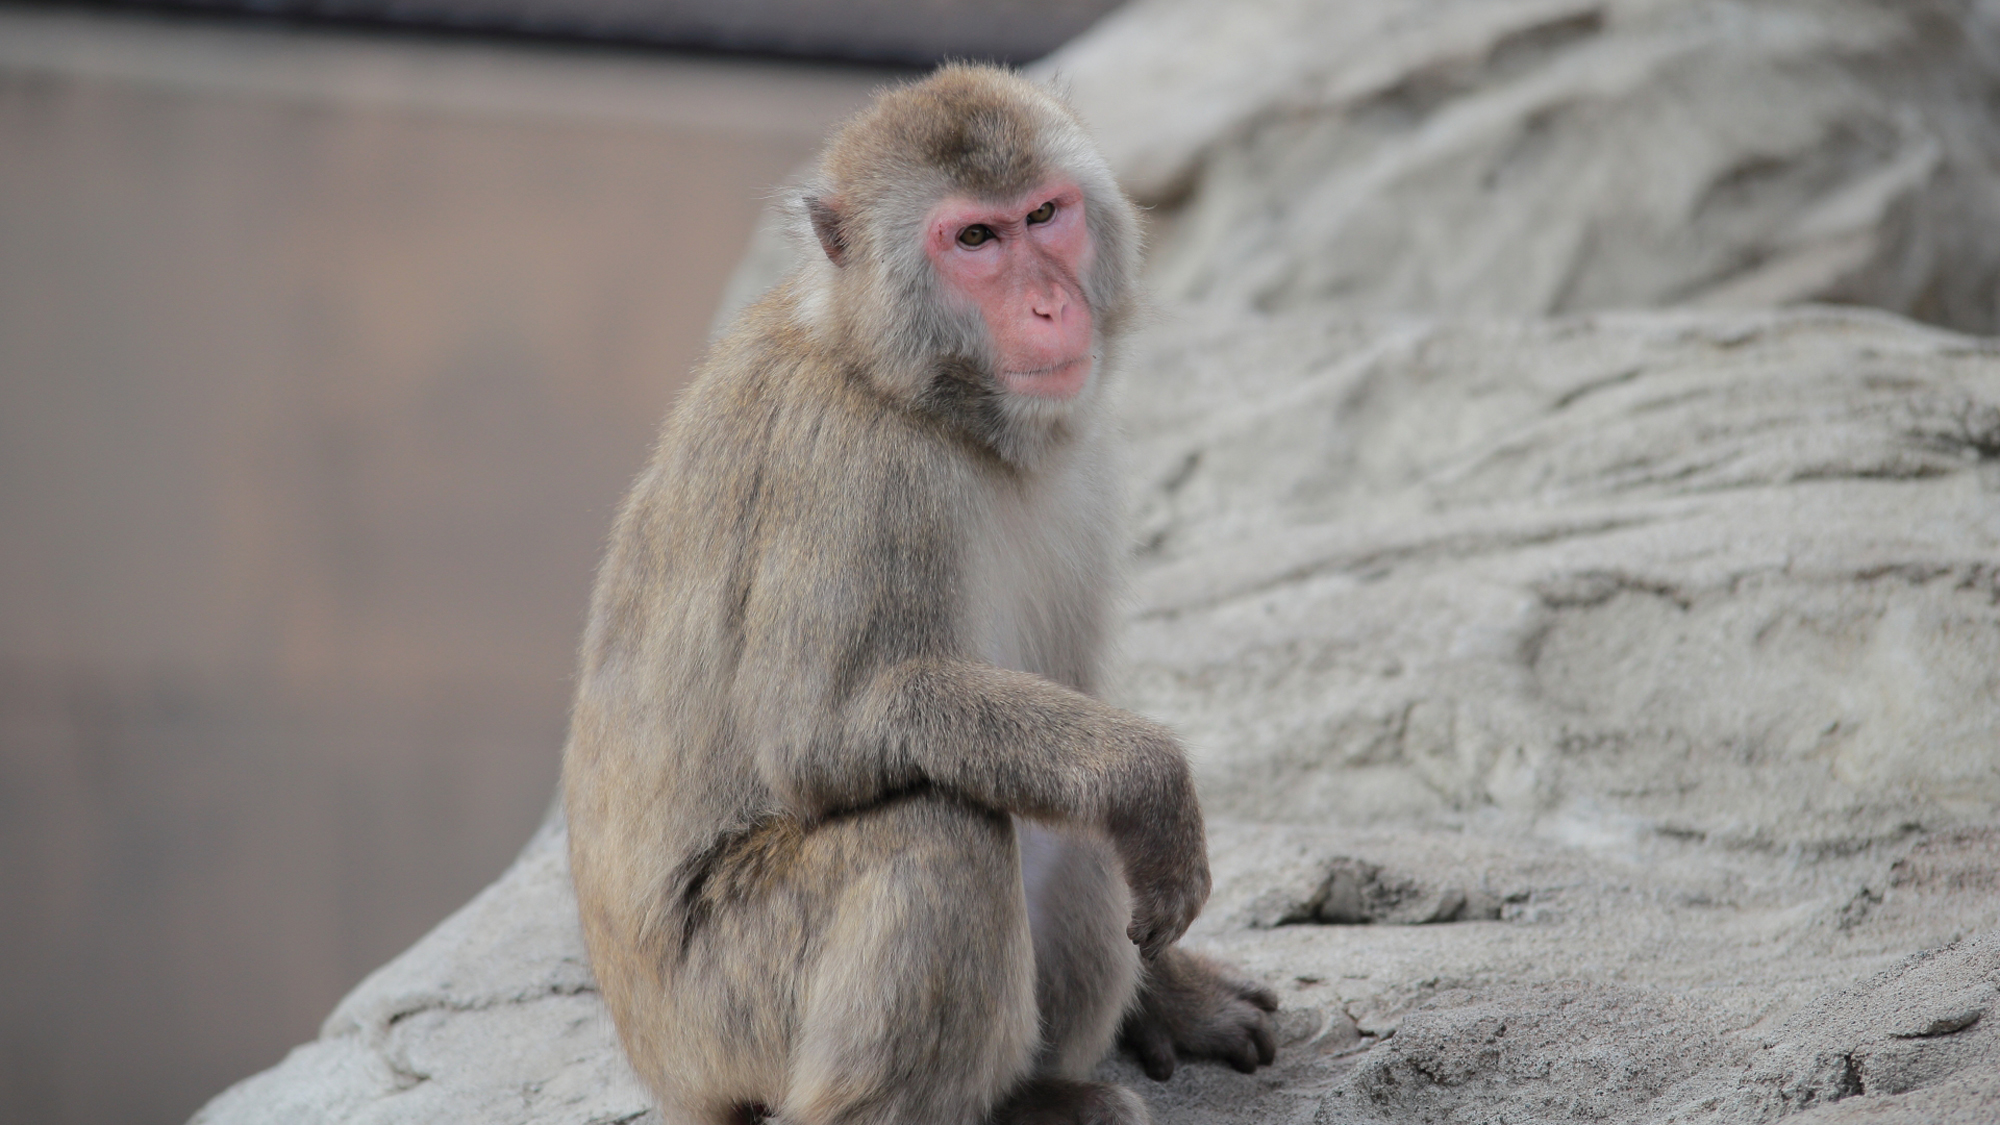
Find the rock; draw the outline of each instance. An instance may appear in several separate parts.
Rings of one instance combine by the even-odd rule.
[[[1988,1125],[1993,1119],[1994,1107],[2000,1104],[2000,1071],[1988,1070],[1962,1073],[1944,1082],[1902,1095],[1855,1097],[1809,1111],[1794,1118],[1798,1125],[1886,1125],[1903,1122],[1921,1122],[1927,1125]]]
[[[1921,953],[1857,986],[1817,998],[1784,1021],[1743,1068],[1720,1068],[1690,1079],[1661,1101],[1678,1104],[1660,1117],[1665,1122],[1761,1120],[1815,1110],[1826,1120],[1938,1121],[1924,1106],[1968,1108],[1968,1094],[1982,1098],[1987,1121],[2000,1104],[1992,1078],[2000,1069],[2000,1030],[1984,1019],[2000,1002],[2000,932],[1989,932],[1972,940]],[[1944,1103],[1901,1097],[1919,1089],[1937,1091]]]
[[[291,1125],[374,1123],[657,1122],[649,1096],[628,1068],[590,974],[568,875],[565,837],[554,813],[505,874],[406,952],[368,977],[329,1015],[318,1040],[295,1049],[281,1064],[232,1087],[196,1114],[190,1125],[279,1122]]]
[[[1163,207],[1152,271],[1163,293],[1249,308],[1527,315],[1675,304],[1759,307],[1814,299],[1873,305],[1967,331],[2000,332],[2000,5],[1988,0],[1400,0],[1138,0],[1038,66],[1063,76],[1121,176],[1142,201]]]
[[[1267,910],[1251,924],[1276,925],[1309,924],[1428,924],[1497,919],[1502,915],[1501,897],[1481,888],[1468,892],[1455,882],[1428,886],[1412,878],[1387,872],[1379,865],[1339,855],[1324,864],[1325,875],[1307,894],[1280,900],[1275,910]]]
[[[1403,1019],[1399,1033],[1361,1062],[1350,1084],[1354,1094],[1390,1119],[1453,1120],[1505,1113],[1533,1121],[1623,1118],[1723,1052],[1721,1030],[1708,1012],[1672,996],[1625,988],[1571,982],[1547,987],[1500,987],[1476,993],[1456,989],[1429,999]]]
[[[1989,817],[2000,801],[1993,707],[2000,680],[2000,346],[1860,312],[1628,315],[1527,323],[1362,325],[1302,314],[1243,317],[1187,310],[1141,351],[1130,406],[1140,539],[1129,695],[1192,740],[1208,798],[1220,813],[1264,820],[1464,823],[1497,818],[1598,847],[1660,833],[1735,848],[1838,850]]]

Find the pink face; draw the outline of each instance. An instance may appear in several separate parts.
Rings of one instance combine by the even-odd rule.
[[[935,207],[927,219],[925,251],[943,283],[980,309],[995,349],[1000,379],[1011,392],[1032,396],[1068,400],[1085,388],[1091,373],[1092,315],[1079,283],[1093,263],[1094,247],[1087,228],[1082,191],[1066,178],[1054,178],[1010,201],[995,203],[964,198],[948,198]]]

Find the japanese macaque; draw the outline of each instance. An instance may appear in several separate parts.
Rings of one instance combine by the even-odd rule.
[[[1183,751],[1168,729],[1096,698],[1122,541],[1119,472],[1104,386],[1135,305],[1136,216],[1070,110],[1057,97],[1000,69],[954,65],[882,97],[832,138],[795,214],[808,261],[742,317],[703,362],[618,518],[593,599],[563,775],[573,874],[593,967],[629,1057],[672,1123],[1146,1122],[1134,1092],[1088,1078],[1122,1031],[1151,1076],[1166,1078],[1178,1055],[1218,1057],[1246,1071],[1272,1060],[1271,992],[1175,946],[1210,891],[1203,821]]]

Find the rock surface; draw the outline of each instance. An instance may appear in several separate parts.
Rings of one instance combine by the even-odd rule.
[[[1196,936],[1289,990],[1286,1010],[1349,1020],[1365,1052],[1318,1061],[1296,1045],[1263,1104],[1249,1079],[1203,1112],[1177,1118],[1180,1093],[1162,1090],[1164,1120],[1284,1120],[1280,1107],[1327,1082],[1307,1121],[1760,1121],[1857,1097],[1891,1120],[1926,1121],[1946,1103],[2000,1110],[1974,1076],[2000,1067],[2000,1044],[1977,1029],[2000,984],[2000,593],[1992,561],[2000,547],[2000,346],[1856,309],[1769,313],[1633,313],[1535,322],[1354,324],[1304,316],[1183,315],[1147,354],[1148,394],[1132,405],[1142,547],[1128,647],[1131,700],[1189,735],[1209,807],[1237,820],[1214,838],[1225,879]],[[1933,1104],[1889,1100],[1936,1086]]]
[[[1141,561],[1130,647],[1139,702],[1201,744],[1207,800],[1231,816],[1344,823],[1558,819],[1581,839],[1657,831],[1733,849],[1846,848],[2000,807],[1994,700],[2000,697],[2000,402],[1996,344],[1920,330],[1872,313],[1816,311],[1784,314],[1660,314],[1522,323],[1348,327],[1319,316],[1182,318],[1171,340],[1147,356],[1144,395],[1132,395]]]
[[[1687,300],[1696,262],[1771,262],[1793,251],[1745,249],[1778,231],[1821,231],[1851,264],[1808,285],[1737,288],[1743,302],[1846,295],[1972,327],[1993,328],[1993,231],[1961,227],[1978,196],[1980,46],[1996,4],[1519,2],[1436,4],[1266,2],[1205,23],[1200,5],[1165,0],[1135,6],[1058,59],[1134,186],[1175,203],[1160,268],[1171,297],[1125,373],[1137,541],[1121,699],[1186,733],[1210,812],[1217,892],[1189,938],[1280,990],[1280,1062],[1252,1077],[1198,1064],[1157,1085],[1120,1057],[1103,1070],[1144,1093],[1161,1123],[1500,1122],[1991,1122],[2000,1110],[2000,344],[1861,309],[1669,309],[1520,319],[1520,315]],[[553,822],[500,881],[345,999],[316,1041],[217,1098],[197,1122],[633,1122],[654,1120],[591,989]],[[1569,169],[1468,209],[1488,145],[1463,132],[1535,104],[1568,106],[1547,119],[1549,156]],[[1717,152],[1673,190],[1734,181],[1736,216],[1719,226],[1651,206],[1621,175],[1656,146]],[[1618,282],[1552,299],[1534,263],[1539,253],[1603,265]],[[1922,259],[1923,302],[1857,286]],[[1354,271],[1354,288],[1326,287],[1284,261]],[[1491,237],[1458,268],[1426,249]],[[1399,145],[1407,178],[1357,171]],[[1118,113],[1112,94],[1187,112]],[[1323,190],[1358,207],[1347,220],[1311,202]],[[1363,119],[1393,89],[1407,117]],[[1755,140],[1781,155],[1730,173]],[[1553,85],[1604,97],[1534,102]],[[745,292],[783,255],[746,269]]]
[[[1153,271],[1164,296],[1218,299],[1239,307],[1530,315],[1669,304],[1764,305],[1822,298],[1874,305],[1971,332],[2000,332],[2000,3],[1980,0],[1258,0],[1218,7],[1212,0],[1139,0],[1043,65],[1064,74],[1122,178],[1144,203],[1166,205]]]

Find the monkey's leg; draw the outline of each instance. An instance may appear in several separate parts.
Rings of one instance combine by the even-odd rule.
[[[1071,832],[1017,819],[1022,859],[1022,875],[1035,952],[1036,998],[1043,1038],[1033,1078],[1022,1084],[994,1114],[994,1125],[1147,1125],[1151,1119],[1142,1099],[1124,1087],[1084,1081],[1111,1047],[1122,1016],[1132,1002],[1139,977],[1139,952],[1125,931],[1131,911],[1129,894],[1108,841],[1089,833]]]
[[[1129,893],[1109,844],[1098,837],[1017,820],[1021,844],[1023,878],[1035,951],[1037,1000],[1043,1037],[1037,1072],[1070,1080],[1085,1080],[1112,1047],[1122,1017],[1131,1005],[1140,977],[1139,952],[1125,931],[1131,912]]]
[[[1006,815],[922,794],[829,821],[811,830],[788,884],[834,887],[817,907],[798,980],[797,1026],[787,1087],[774,1105],[778,1122],[795,1125],[976,1125],[1029,1072],[1037,1037],[1032,952],[1013,829]]]

